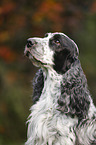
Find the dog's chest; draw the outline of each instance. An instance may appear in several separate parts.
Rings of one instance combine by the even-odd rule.
[[[51,79],[47,78],[45,81],[43,90],[42,91],[41,97],[40,98],[38,102],[36,102],[38,103],[34,105],[32,111],[35,112],[35,110],[40,118],[44,117],[46,119],[42,119],[46,122],[49,122],[47,121],[51,122],[51,121],[54,117],[54,116],[58,114],[58,112],[56,108],[57,108],[57,101],[61,93],[60,89],[61,87],[61,81],[60,79],[56,79],[55,77],[55,79]]]
[[[50,144],[50,145],[54,143],[55,145],[55,141],[62,136],[69,136],[69,127],[73,126],[73,125],[76,121],[77,120],[73,120],[67,117],[63,114],[62,114],[57,110],[58,102],[57,104],[58,96],[59,98],[61,92],[60,91],[61,78],[59,79],[52,80],[48,79],[46,80],[44,86],[40,99],[37,103],[38,104],[33,105],[31,109],[32,112],[30,116],[31,117],[29,123],[29,135],[31,135],[33,139],[33,144],[37,144],[36,143],[39,145],[39,143],[42,144],[46,144],[46,143]]]

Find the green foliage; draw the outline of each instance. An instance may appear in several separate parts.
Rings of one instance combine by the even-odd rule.
[[[36,1],[28,0],[4,0],[0,2],[0,145],[5,145],[3,144],[12,145],[21,145],[25,143],[26,137],[26,121],[29,114],[29,109],[32,104],[31,96],[32,90],[31,81],[35,74],[36,68],[32,65],[30,61],[23,57],[23,53],[26,43],[26,39],[30,37],[37,36],[43,37],[46,32],[50,32],[59,31],[63,32],[73,39],[77,43],[80,50],[80,58],[85,74],[87,75],[89,87],[93,96],[94,101],[96,104],[96,97],[95,99],[96,89],[96,50],[95,46],[96,32],[96,0],[87,1],[89,0],[82,1],[78,0],[79,1],[67,0],[69,1],[59,0],[61,1],[55,0],[40,0]]]

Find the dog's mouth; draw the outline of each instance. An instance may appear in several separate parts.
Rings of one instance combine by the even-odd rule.
[[[41,65],[39,64],[46,66],[44,65],[48,65],[48,64],[38,59],[37,57],[30,53],[30,51],[27,51],[25,55],[26,56],[31,60],[32,60],[33,64],[35,63]]]
[[[27,57],[29,57],[30,53],[31,52],[27,51],[26,54],[23,54]]]

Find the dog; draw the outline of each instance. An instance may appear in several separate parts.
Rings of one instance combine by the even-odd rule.
[[[33,104],[31,108],[31,113],[28,119],[28,137],[26,145],[96,145],[96,109],[93,103],[88,87],[86,77],[83,71],[78,57],[79,55],[79,51],[77,46],[75,42],[63,33],[55,32],[57,33],[47,33],[44,38],[40,38],[36,37],[28,39],[25,48],[24,53],[32,62],[35,66],[40,68],[36,74],[33,83]]]

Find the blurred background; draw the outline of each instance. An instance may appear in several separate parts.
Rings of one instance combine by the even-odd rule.
[[[28,59],[23,56],[24,48],[25,47],[27,38],[36,36],[43,37],[46,32],[57,32],[55,31],[63,32],[73,39],[77,44],[79,48],[80,53],[79,58],[82,64],[83,69],[87,77],[88,81],[89,88],[91,92],[95,105],[96,103],[96,1],[94,0],[36,0],[0,0],[0,145],[23,145],[26,140],[26,134],[27,126],[26,124],[27,118],[30,112],[29,109],[32,104],[32,97],[31,99],[32,91],[32,80],[37,70],[31,63]]]

